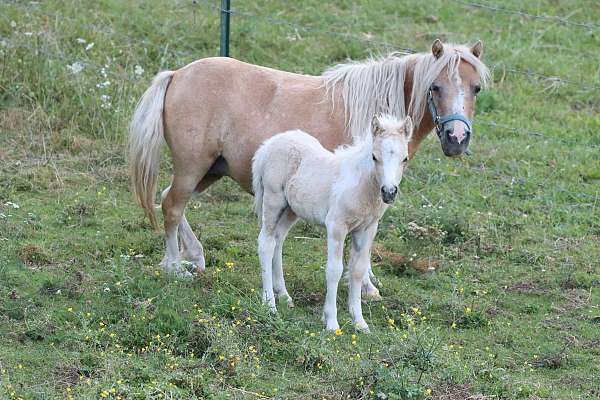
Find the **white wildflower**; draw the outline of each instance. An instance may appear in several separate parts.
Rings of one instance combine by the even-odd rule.
[[[93,42],[89,43],[85,48],[86,52],[87,51],[91,50],[94,46],[95,43]]]
[[[144,69],[139,65],[135,65],[134,70],[134,72],[136,76],[140,76],[144,73]]]
[[[69,69],[73,74],[77,74],[81,72],[84,68],[84,64],[80,62],[74,62],[73,64],[69,65],[67,65],[67,69]]]
[[[19,209],[20,207],[19,205],[13,202],[12,202],[9,201],[4,204],[6,206],[10,206],[15,209]]]
[[[106,81],[98,83],[96,86],[98,88],[105,88],[111,85],[110,81],[106,80]]]
[[[33,34],[33,32],[24,32],[24,35],[29,37],[30,36],[34,35]]]
[[[78,38],[77,37],[76,42],[80,44],[84,44],[88,42],[83,38]]]
[[[12,28],[16,28],[17,26],[16,22],[13,20],[11,20],[10,25]]]

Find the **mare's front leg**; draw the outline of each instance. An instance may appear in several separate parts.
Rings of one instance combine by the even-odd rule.
[[[335,330],[339,329],[337,317],[337,291],[339,282],[343,272],[343,252],[344,242],[347,232],[347,228],[335,222],[326,223],[327,229],[327,245],[328,253],[326,271],[326,284],[327,286],[323,317],[327,330]]]
[[[377,222],[363,231],[354,232],[352,235],[352,245],[350,253],[349,272],[349,285],[348,302],[349,310],[356,328],[368,332],[369,328],[362,315],[361,294],[361,287],[364,277],[368,275],[368,269],[370,266],[370,251],[377,229]]]

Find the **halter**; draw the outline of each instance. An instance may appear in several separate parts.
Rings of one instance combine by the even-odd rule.
[[[470,133],[471,131],[471,122],[465,115],[455,113],[451,114],[441,117],[438,113],[433,100],[431,88],[428,92],[427,101],[428,106],[435,126],[438,137],[441,137],[442,129],[444,125],[448,122],[453,121],[460,121],[464,123]]]

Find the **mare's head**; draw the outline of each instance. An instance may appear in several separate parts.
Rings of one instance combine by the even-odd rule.
[[[415,70],[415,86],[412,90],[418,90],[419,94],[422,112],[427,110],[431,116],[445,156],[455,156],[463,154],[468,148],[472,132],[472,124],[476,98],[481,89],[485,85],[489,75],[488,69],[480,60],[483,49],[482,43],[478,42],[470,48],[465,46],[445,44],[438,39],[433,42],[431,52],[421,66],[421,71]]]
[[[381,194],[383,202],[389,204],[393,202],[398,192],[398,185],[400,184],[405,166],[408,161],[408,144],[411,138],[413,129],[412,119],[408,116],[402,120],[386,115],[373,117],[371,130],[373,136],[372,155],[376,178]]]

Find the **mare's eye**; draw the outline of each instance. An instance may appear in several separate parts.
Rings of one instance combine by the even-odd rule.
[[[408,161],[408,156],[404,158],[406,159],[403,160],[403,163],[407,163]]]
[[[480,85],[476,85],[474,88],[474,92],[476,96],[481,90],[481,86]]]
[[[373,153],[372,158],[374,162],[377,162],[378,161],[375,155]]]
[[[440,90],[440,86],[436,85],[437,84],[432,84],[431,89],[434,92],[439,92]]]

